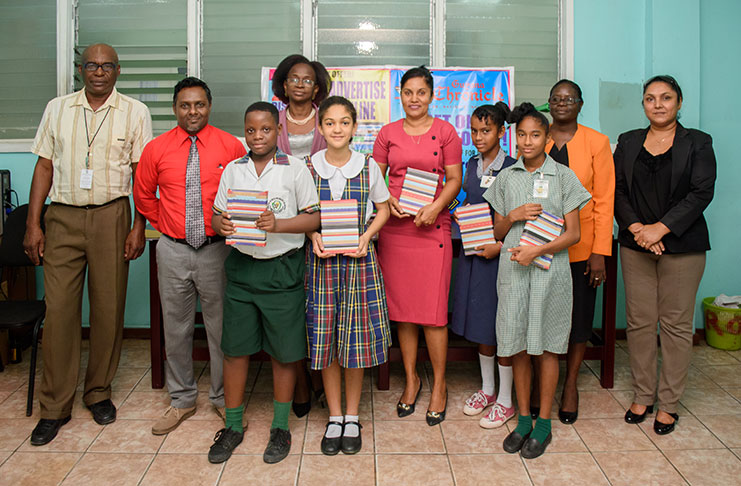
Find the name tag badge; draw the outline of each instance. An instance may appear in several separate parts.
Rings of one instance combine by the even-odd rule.
[[[93,169],[84,169],[81,171],[80,184],[80,188],[88,190],[92,188],[93,176]]]
[[[483,188],[489,188],[493,183],[497,176],[493,176],[485,175],[483,176],[482,177],[480,187]]]
[[[533,198],[548,198],[548,180],[542,179],[537,179],[534,181],[533,192]]]

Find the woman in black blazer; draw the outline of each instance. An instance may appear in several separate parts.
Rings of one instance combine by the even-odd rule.
[[[716,175],[716,163],[711,136],[698,130],[684,128],[676,119],[682,104],[682,91],[672,76],[655,76],[645,83],[643,89],[643,109],[651,125],[647,128],[626,132],[619,137],[614,157],[616,172],[615,214],[619,227],[620,256],[626,295],[627,336],[635,397],[624,418],[627,423],[641,423],[653,410],[654,401],[658,396],[658,407],[653,430],[661,435],[671,433],[677,421],[678,402],[685,388],[692,348],[693,318],[696,294],[705,267],[705,252],[710,249],[708,229],[702,213],[712,200]],[[657,380],[657,350],[656,327],[658,321],[663,361]]]

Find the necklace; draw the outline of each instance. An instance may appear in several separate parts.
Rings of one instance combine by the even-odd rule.
[[[314,107],[312,107],[312,109],[307,117],[303,119],[299,120],[294,119],[291,115],[290,113],[290,109],[286,109],[286,118],[291,122],[296,125],[306,125],[315,115],[316,111]]]

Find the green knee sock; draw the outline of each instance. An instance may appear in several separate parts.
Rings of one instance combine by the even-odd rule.
[[[244,405],[240,405],[239,407],[233,408],[225,408],[225,428],[230,428],[237,432],[243,432],[243,419]]]
[[[279,402],[274,399],[273,401],[274,415],[272,423],[270,428],[277,428],[285,430],[289,430],[288,419],[291,407],[292,401],[286,402]]]
[[[545,419],[538,417],[535,424],[533,431],[530,437],[535,439],[542,444],[545,440],[547,436],[551,433],[551,419]]]
[[[532,425],[532,419],[530,415],[518,415],[518,424],[515,429],[515,432],[519,433],[523,437],[532,431],[533,426]]]

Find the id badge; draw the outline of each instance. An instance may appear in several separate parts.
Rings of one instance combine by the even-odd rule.
[[[533,198],[548,198],[548,180],[542,178],[534,180],[533,193]]]
[[[493,183],[496,178],[496,176],[484,175],[481,179],[480,187],[483,188],[489,188]]]
[[[82,169],[81,173],[80,182],[80,188],[88,190],[92,188],[93,176],[93,169]]]

